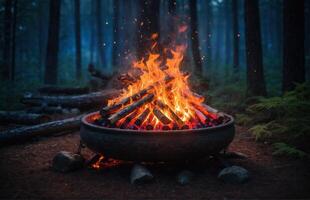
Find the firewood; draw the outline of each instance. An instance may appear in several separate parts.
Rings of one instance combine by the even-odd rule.
[[[50,117],[46,115],[41,114],[27,113],[23,111],[0,111],[0,123],[7,123],[22,124],[26,124],[30,125],[43,123],[49,121],[50,119]]]
[[[146,126],[146,130],[153,130],[154,127],[150,124],[147,124]]]
[[[124,117],[130,113],[134,111],[134,110],[139,108],[145,104],[151,102],[153,100],[154,96],[154,94],[150,94],[137,101],[125,108],[110,116],[108,119],[111,122],[109,123],[115,124],[116,122]]]
[[[136,120],[134,123],[138,126],[142,126],[140,125],[145,121],[148,116],[150,112],[150,109],[148,108],[146,108],[143,112]]]
[[[131,96],[127,97],[123,99],[119,102],[115,104],[108,106],[105,107],[101,109],[100,114],[104,117],[106,117],[108,115],[112,114],[124,106],[125,106],[132,102],[136,101],[140,99],[145,95],[152,89],[160,84],[160,81],[158,81],[153,84],[142,90],[137,93],[136,93]],[[164,78],[165,83],[169,83],[172,79],[173,81],[173,77],[168,76]]]
[[[168,117],[166,117],[164,113],[162,113],[159,109],[155,108],[153,109],[153,113],[160,122],[164,124],[168,124],[172,122],[171,121]]]
[[[162,127],[162,130],[171,130],[169,126],[165,125]]]
[[[208,120],[206,116],[198,110],[194,108],[195,113],[197,117],[199,120],[203,125],[206,124],[207,120]]]
[[[126,128],[129,123],[135,118],[138,112],[138,110],[136,110],[133,112],[127,117],[126,118],[122,124],[121,124],[120,128],[124,129],[125,128]]]
[[[10,143],[14,143],[27,140],[32,138],[36,136],[46,136],[55,134],[60,132],[69,131],[74,132],[72,131],[79,130],[80,126],[80,124],[81,118],[85,115],[79,115],[81,116],[66,119],[62,120],[53,121],[45,123],[32,126],[23,127],[9,130],[0,132],[0,146],[6,144]]]
[[[68,96],[48,96],[34,95],[30,93],[26,94],[21,100],[22,103],[26,105],[33,106],[40,106],[44,104],[46,104],[49,106],[55,106],[79,108],[95,108],[106,103],[107,103],[108,99],[115,96],[120,92],[116,90],[103,90],[103,91],[86,94],[82,95]]]
[[[158,100],[154,103],[157,105],[162,109],[169,112],[170,115],[173,120],[180,126],[182,126],[184,123],[171,108],[166,104],[159,100]]]
[[[181,128],[182,130],[189,129],[189,126],[185,124],[185,126],[184,124]]]
[[[87,87],[68,87],[50,86],[45,86],[38,89],[38,90],[40,94],[55,95],[74,95],[85,94],[89,92],[89,88]]]

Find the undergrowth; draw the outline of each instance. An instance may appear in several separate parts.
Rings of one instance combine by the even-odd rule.
[[[295,90],[286,93],[281,97],[277,97],[265,98],[259,97],[249,102],[255,102],[247,106],[245,113],[236,115],[237,123],[244,125],[250,126],[250,131],[255,137],[257,141],[271,141],[274,145],[274,155],[283,155],[301,158],[309,158],[310,149],[308,145],[310,138],[310,83],[304,83],[296,86]]]

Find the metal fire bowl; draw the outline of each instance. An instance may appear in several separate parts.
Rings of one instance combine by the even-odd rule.
[[[226,147],[232,142],[235,133],[234,120],[232,116],[224,114],[231,119],[229,122],[215,127],[187,130],[153,130],[149,131],[143,130],[133,130],[129,129],[109,128],[96,125],[92,123],[93,116],[99,114],[97,112],[86,115],[82,120],[81,130],[80,132],[81,140],[85,143],[87,147],[96,152],[111,158],[128,161],[165,162],[179,162],[197,159],[216,154]]]

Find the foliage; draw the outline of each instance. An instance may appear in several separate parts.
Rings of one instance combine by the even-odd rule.
[[[272,146],[274,146],[275,150],[273,153],[273,155],[280,156],[285,156],[287,155],[291,157],[304,158],[308,155],[303,151],[296,149],[296,148],[289,145],[285,143],[276,143]]]
[[[297,85],[295,90],[286,93],[281,97],[262,98],[262,97],[257,98],[257,101],[247,106],[246,113],[237,115],[237,123],[245,125],[251,126],[250,130],[257,140],[262,141],[267,140],[276,143],[275,148],[276,148],[275,155],[286,154],[289,156],[298,155],[297,157],[301,157],[301,152],[308,154],[310,150],[306,143],[310,140],[310,87],[309,83],[305,83]],[[287,146],[283,146],[284,142]]]

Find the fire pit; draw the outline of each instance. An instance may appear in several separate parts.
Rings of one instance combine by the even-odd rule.
[[[98,153],[110,158],[134,161],[181,161],[200,158],[211,154],[215,154],[229,145],[234,136],[234,121],[232,117],[213,108],[204,103],[205,98],[191,90],[188,82],[189,74],[181,71],[181,65],[186,48],[186,45],[174,45],[171,49],[166,48],[158,54],[156,40],[158,35],[154,34],[150,40],[154,40],[149,53],[145,58],[133,63],[132,68],[123,78],[123,81],[129,83],[119,96],[109,100],[108,105],[98,112],[90,114],[84,117],[82,121],[81,136],[82,141],[91,149]]]
[[[99,113],[97,112],[87,115],[82,119],[81,136],[82,141],[92,150],[107,157],[121,160],[138,161],[149,161],[153,162],[166,161],[184,161],[202,158],[209,155],[215,154],[229,145],[234,136],[234,122],[232,117],[228,115],[224,115],[230,120],[227,123],[212,127],[189,130],[135,130],[104,127],[94,124],[94,118],[98,117]]]

